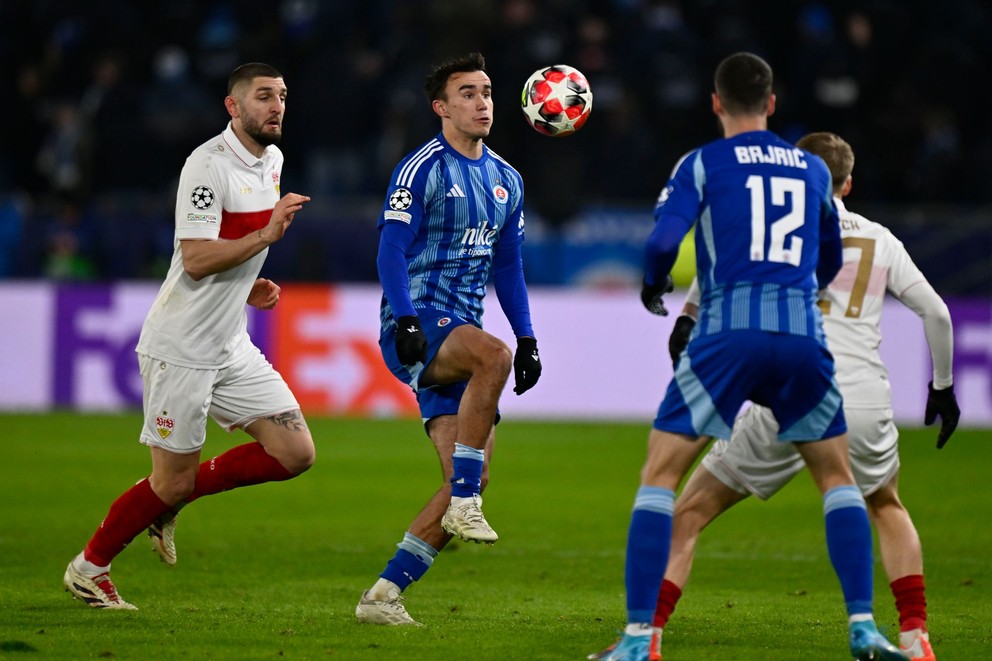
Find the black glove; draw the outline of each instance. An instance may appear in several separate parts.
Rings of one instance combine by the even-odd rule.
[[[531,337],[520,337],[517,342],[517,349],[513,363],[515,380],[514,393],[521,395],[536,384],[542,372],[542,366],[539,355],[536,339]]]
[[[427,340],[418,317],[414,315],[400,317],[397,321],[397,327],[395,345],[397,356],[403,365],[412,365],[426,360],[427,352]]]
[[[669,351],[674,365],[677,364],[679,358],[682,352],[688,345],[691,333],[697,321],[686,314],[681,314],[676,320],[671,334],[669,340]]]
[[[952,386],[945,389],[935,390],[932,381],[928,385],[928,396],[926,405],[924,423],[928,426],[935,422],[937,415],[941,417],[941,425],[937,440],[937,449],[942,448],[956,429],[960,418],[960,411]]]
[[[660,285],[649,285],[645,282],[642,287],[641,296],[642,303],[648,311],[654,314],[662,316],[667,316],[668,312],[663,302],[663,295],[674,290],[674,285],[671,275],[667,275],[664,283]]]

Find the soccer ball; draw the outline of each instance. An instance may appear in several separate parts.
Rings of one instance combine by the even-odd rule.
[[[554,137],[568,136],[579,130],[588,120],[592,107],[593,96],[588,82],[583,74],[572,66],[558,64],[535,71],[527,80],[522,91],[521,104],[527,122],[540,133]]]

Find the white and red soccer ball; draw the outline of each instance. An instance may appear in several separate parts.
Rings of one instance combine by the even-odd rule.
[[[537,70],[527,80],[522,91],[521,104],[526,120],[537,132],[554,137],[562,137],[570,135],[579,130],[588,120],[592,107],[593,96],[588,81],[580,71],[568,65],[558,64]]]

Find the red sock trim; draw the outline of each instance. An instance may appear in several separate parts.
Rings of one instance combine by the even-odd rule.
[[[907,631],[919,628],[926,630],[927,615],[924,580],[922,575],[908,575],[892,581],[890,585],[899,614],[900,626],[900,631]]]
[[[284,467],[273,457],[267,453],[262,445],[256,442],[252,442],[235,447],[221,455],[200,464],[193,493],[184,501],[188,503],[200,497],[218,493],[239,487],[253,485],[273,481],[282,481],[292,478],[293,474]]]
[[[682,595],[682,591],[676,584],[666,579],[664,579],[659,593],[653,622],[653,626],[661,628],[665,627],[678,602]]]
[[[153,491],[148,480],[144,479],[115,500],[106,517],[84,549],[84,559],[98,566],[107,566],[129,544],[131,540],[163,514],[170,509]]]

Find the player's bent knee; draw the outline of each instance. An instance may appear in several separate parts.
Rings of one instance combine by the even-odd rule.
[[[513,353],[503,341],[494,343],[479,354],[482,369],[487,373],[492,374],[497,374],[508,377],[512,369]]]
[[[299,475],[306,471],[314,464],[315,458],[315,447],[312,440],[308,434],[306,442],[301,441],[288,448],[284,457],[280,459],[286,469],[295,475]]]
[[[173,506],[177,505],[193,493],[195,485],[196,472],[188,474],[184,473],[179,475],[157,476],[153,474],[149,479],[153,491],[166,505]]]

